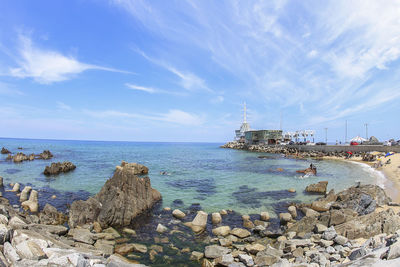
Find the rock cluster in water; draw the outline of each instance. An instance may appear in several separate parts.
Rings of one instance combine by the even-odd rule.
[[[53,163],[52,162],[50,166],[46,166],[44,172],[45,175],[56,175],[61,173],[65,173],[73,170],[77,167],[74,164],[68,161],[64,162],[61,162]]]
[[[37,159],[43,159],[45,160],[50,159],[54,156],[53,155],[49,150],[44,150],[42,153],[38,154],[33,154],[27,155],[21,152],[16,153],[18,154],[13,155],[10,153],[8,153],[6,160],[11,160],[15,163],[19,163],[25,161],[31,161]]]
[[[72,203],[69,215],[69,224],[73,227],[88,223],[99,222],[102,227],[111,226],[122,226],[129,225],[133,218],[152,207],[155,203],[161,199],[161,195],[156,189],[152,188],[149,177],[141,177],[137,176],[148,174],[148,168],[142,165],[135,163],[130,163],[122,162],[121,166],[117,166],[113,176],[107,181],[98,194],[85,201],[76,201]]]
[[[7,149],[4,147],[3,146],[0,153],[3,154],[10,154],[11,152]]]

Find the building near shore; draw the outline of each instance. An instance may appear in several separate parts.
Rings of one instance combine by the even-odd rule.
[[[246,102],[244,105],[243,122],[239,130],[235,130],[235,136],[234,140],[241,143],[245,143],[250,145],[257,144],[276,144],[280,143],[283,139],[283,134],[282,130],[252,130],[247,120],[247,113]]]
[[[259,145],[257,144],[264,145],[268,145],[279,144],[283,137],[282,132],[282,130],[250,130],[245,133],[245,143],[251,145]]]

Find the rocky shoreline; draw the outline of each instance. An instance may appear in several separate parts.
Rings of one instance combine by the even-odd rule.
[[[85,200],[74,201],[65,213],[59,211],[48,201],[40,211],[38,197],[39,191],[28,185],[4,185],[2,191],[19,199],[19,205],[11,205],[8,199],[0,196],[0,266],[194,266],[210,267],[215,266],[243,267],[260,266],[374,266],[389,265],[396,266],[400,264],[400,207],[390,199],[380,187],[372,185],[357,185],[338,193],[333,191],[327,192],[327,181],[322,181],[305,187],[306,192],[322,195],[311,203],[288,203],[284,210],[280,210],[278,218],[273,218],[265,211],[258,214],[241,215],[231,210],[224,210],[210,214],[205,213],[200,206],[195,204],[188,208],[178,207],[161,209],[161,194],[151,186],[147,167],[139,164],[122,162],[116,169],[113,176],[105,184],[98,194]]]
[[[68,214],[63,214],[48,203],[41,212],[21,211],[20,207],[11,206],[6,198],[0,198],[0,235],[3,248],[0,260],[6,266],[141,266],[138,262],[153,266],[228,266],[232,267],[255,266],[346,266],[353,264],[370,265],[384,262],[400,264],[400,224],[399,207],[390,200],[380,187],[369,185],[356,186],[336,194],[332,190],[326,194],[326,182],[309,187],[324,196],[311,203],[303,203],[289,206],[286,213],[279,214],[279,220],[270,217],[267,211],[257,215],[240,215],[232,211],[225,210],[209,215],[201,210],[201,207],[184,210],[166,208],[158,211],[150,209],[161,197],[142,181],[148,177],[136,176],[146,174],[149,170],[142,165],[123,162],[98,194],[86,201],[74,201]],[[117,188],[126,186],[126,182],[132,183],[131,188],[137,188],[137,182],[144,183],[142,190],[152,193],[136,194],[138,198],[131,203],[147,203],[140,200],[144,195],[150,197],[152,205],[132,208],[132,204],[127,204],[128,198],[115,197],[125,193],[131,196],[132,192],[128,190],[121,191]],[[105,203],[101,195],[108,195],[106,206],[100,205],[99,210],[90,208],[93,202]],[[146,216],[154,217],[150,223],[146,223]],[[141,227],[147,227],[146,232],[142,234]],[[110,208],[117,204],[121,209]],[[14,194],[24,195],[16,190]],[[104,215],[100,216],[103,208]],[[136,213],[131,210],[141,211]]]

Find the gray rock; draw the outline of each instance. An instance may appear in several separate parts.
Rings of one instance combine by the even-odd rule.
[[[334,240],[337,244],[342,245],[346,244],[348,241],[349,240],[345,237],[340,235],[337,235],[334,239]]]
[[[21,259],[14,247],[8,242],[4,243],[3,251],[4,255],[10,262],[15,264],[15,263]]]
[[[216,262],[219,264],[217,265],[228,266],[234,262],[234,258],[233,258],[232,254],[225,254],[221,256],[216,259],[215,262]]]
[[[239,254],[238,256],[239,260],[247,266],[250,267],[254,265],[254,263],[253,259],[250,255],[244,254]]]
[[[161,224],[158,224],[157,227],[156,231],[159,233],[163,233],[169,230],[168,229],[168,228]]]
[[[367,253],[366,249],[363,247],[356,249],[351,252],[349,256],[348,256],[350,260],[355,260],[362,257],[366,255]]]
[[[326,226],[322,224],[319,223],[315,225],[314,232],[317,233],[321,234],[322,233],[326,231],[327,230],[327,226]]]
[[[16,245],[15,248],[20,256],[23,258],[33,260],[40,260],[46,258],[46,254],[45,254],[40,246],[34,242],[29,240],[28,240],[21,242]]]
[[[279,260],[276,264],[275,262],[272,266],[271,264],[271,267],[288,267],[292,266],[290,262],[286,259],[283,259]]]
[[[334,227],[333,226],[329,227],[322,235],[322,238],[326,240],[333,240],[336,236],[337,234]]]
[[[158,191],[151,187],[150,179],[147,177],[139,177],[138,174],[148,174],[148,168],[139,164],[122,162],[121,166],[117,166],[112,178],[108,180],[96,196],[85,201],[76,201],[72,203],[69,215],[69,225],[73,227],[98,220],[102,228],[109,226],[125,226],[130,224],[133,218],[151,208],[155,203],[161,199],[161,195]]]
[[[394,259],[400,257],[400,241],[398,241],[390,246],[387,259],[389,260]]]
[[[94,234],[92,234],[88,229],[78,228],[74,228],[76,229],[71,229],[68,234],[69,236],[73,236],[72,237],[75,241],[85,243],[91,245],[93,245],[95,241],[94,240]]]
[[[332,254],[336,252],[334,248],[332,246],[328,246],[325,250],[327,253]]]
[[[212,245],[210,246],[206,246],[205,249],[205,256],[206,258],[210,258],[214,259],[222,256],[223,255],[227,254],[231,252],[231,249],[228,249],[228,248],[216,245]]]
[[[6,242],[10,240],[11,233],[11,229],[9,229],[6,225],[2,224],[0,224],[0,244],[4,244]]]

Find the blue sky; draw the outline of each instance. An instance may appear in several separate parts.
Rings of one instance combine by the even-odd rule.
[[[369,135],[375,135],[380,139],[399,138],[400,58],[400,1],[230,1],[145,1],[123,0],[97,1],[82,0],[58,1],[28,1],[0,1],[0,136],[11,137],[102,140],[163,141],[225,141],[233,139],[233,131],[240,126],[243,101],[247,102],[250,126],[255,129],[279,129],[281,113],[283,118],[283,130],[316,129],[319,141],[325,138],[324,128],[328,128],[328,141],[343,140],[345,120],[348,120],[348,136],[365,135],[364,123],[369,123]]]

